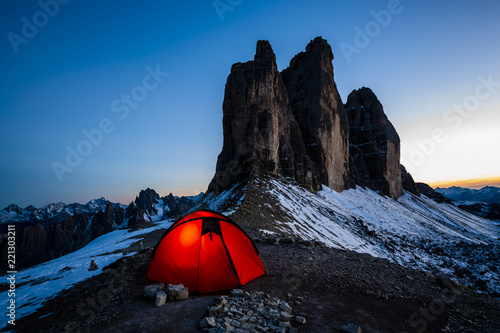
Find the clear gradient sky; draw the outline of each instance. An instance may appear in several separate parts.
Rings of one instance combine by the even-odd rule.
[[[40,206],[53,202],[83,202],[103,196],[115,202],[130,203],[141,189],[151,187],[161,194],[189,195],[205,191],[214,172],[217,157],[222,147],[222,105],[225,82],[232,64],[253,59],[257,39],[268,39],[276,52],[279,69],[285,69],[294,55],[303,50],[309,41],[319,35],[328,40],[334,52],[335,79],[344,103],[350,91],[365,86],[370,87],[378,96],[402,140],[402,160],[416,180],[433,183],[497,177],[481,184],[499,184],[500,170],[500,19],[500,3],[494,0],[486,1],[377,0],[331,1],[256,0],[184,1],[80,1],[56,0],[29,1],[5,0],[0,3],[0,154],[0,209],[11,203]],[[69,150],[76,150],[87,155],[65,161]],[[82,131],[94,134],[91,147],[81,142],[86,138]],[[121,98],[133,94],[138,102]],[[102,138],[93,130],[101,127]],[[58,165],[59,177],[53,169]]]

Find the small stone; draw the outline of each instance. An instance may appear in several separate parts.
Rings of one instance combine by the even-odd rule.
[[[160,290],[156,295],[155,300],[155,306],[159,307],[165,304],[167,300],[167,295],[164,291]]]
[[[284,311],[281,311],[280,314],[279,318],[281,321],[288,322],[292,320],[293,319],[293,315],[290,314]]]
[[[277,319],[279,316],[279,312],[276,310],[272,309],[270,310],[269,311],[269,317],[274,318],[272,319]]]
[[[177,300],[175,301],[187,299],[189,295],[189,292],[187,288],[182,284],[175,285],[169,284],[168,283],[165,290],[168,296],[168,301]]]
[[[188,288],[186,288],[182,289],[179,293],[179,300],[183,300],[188,299],[189,295],[189,293]]]
[[[276,327],[274,331],[274,332],[281,333],[286,333],[286,327],[278,326],[280,327]]]
[[[362,333],[361,328],[360,326],[352,323],[350,324],[344,325],[340,327],[339,326],[339,330],[344,331],[342,332],[355,333]]]
[[[203,318],[199,325],[199,328],[203,329],[204,328],[208,328],[215,327],[216,325],[216,321],[214,317],[206,317],[204,318]]]
[[[297,328],[296,328],[292,326],[290,326],[289,329],[289,331],[287,332],[292,333],[297,333]]]
[[[88,270],[89,271],[94,271],[98,269],[98,267],[94,260],[91,260],[90,267]]]
[[[165,288],[165,284],[163,283],[159,283],[157,284],[149,285],[144,288],[144,297],[151,299],[155,299],[157,293],[161,290]]]
[[[210,306],[209,312],[209,316],[213,316],[213,317],[217,316],[217,315],[219,312],[219,307],[213,306],[211,308]]]
[[[231,295],[234,297],[243,297],[243,293],[244,294],[242,289],[235,289],[231,290]]]
[[[282,310],[290,314],[292,313],[292,309],[288,303],[284,301],[282,302],[280,302],[279,307]]]
[[[305,324],[306,322],[306,318],[302,316],[296,316],[295,320],[297,320],[295,321],[301,324]]]

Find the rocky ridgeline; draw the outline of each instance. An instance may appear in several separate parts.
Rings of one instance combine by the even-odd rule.
[[[14,204],[0,211],[0,222],[16,223],[17,249],[17,269],[30,267],[75,251],[85,246],[94,239],[118,228],[133,227],[150,221],[152,216],[157,216],[162,219],[184,214],[196,204],[197,197],[176,197],[171,194],[162,198],[153,189],[147,189],[141,191],[137,197],[127,206],[111,203],[103,198],[91,201],[85,205],[75,204],[66,205],[62,203],[48,205],[43,208],[37,209],[32,206],[22,209]],[[0,223],[0,248],[7,248],[7,223]],[[7,271],[7,252],[0,253],[0,273]],[[157,207],[163,207],[163,216],[159,215]]]
[[[207,191],[216,195],[240,182],[254,179],[260,174],[291,178],[313,191],[320,190],[323,184],[339,192],[357,185],[368,187],[392,198],[402,196],[403,189],[418,195],[418,191],[412,178],[400,164],[400,138],[384,112],[383,106],[373,92],[365,87],[352,91],[344,106],[334,81],[333,54],[330,45],[322,37],[317,37],[308,44],[305,51],[298,54],[290,61],[290,66],[279,73],[276,61],[276,57],[269,42],[264,40],[258,41],[253,61],[233,64],[227,80],[223,105],[223,147],[217,161],[216,172]]]
[[[223,296],[219,297],[214,305],[208,308],[208,315],[200,322],[199,327],[204,332],[214,333],[231,332],[247,333],[268,332],[297,332],[297,328],[291,325],[303,324],[307,323],[304,314],[294,315],[291,303],[300,306],[304,299],[300,296],[292,303],[292,295],[288,294],[289,301],[284,301],[277,298],[271,298],[271,296],[262,292],[250,292],[239,289],[233,289],[230,296]]]

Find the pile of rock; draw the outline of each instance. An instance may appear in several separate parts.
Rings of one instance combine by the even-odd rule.
[[[90,266],[88,270],[89,271],[94,271],[98,269],[98,267],[94,260],[91,260]]]
[[[176,301],[188,299],[189,293],[188,289],[183,284],[175,285],[170,284],[166,285],[163,283],[159,283],[157,284],[149,285],[145,287],[144,292],[144,297],[155,300],[155,306],[161,306],[167,302],[165,301]]]
[[[272,235],[267,235],[262,232],[258,234],[253,235],[252,240],[254,243],[261,242],[272,244],[296,244],[303,248],[312,247],[325,247],[325,244],[323,242],[316,240],[306,240],[299,238],[293,238],[284,236]]]
[[[214,306],[209,307],[207,316],[200,322],[199,327],[204,332],[216,333],[229,332],[249,333],[266,332],[279,332],[284,333],[288,332],[292,333],[297,332],[297,328],[292,326],[292,323],[306,324],[306,320],[304,316],[292,314],[292,308],[289,302],[281,300],[277,298],[272,298],[263,292],[249,292],[238,289],[233,289],[230,296],[222,296],[218,298]],[[303,299],[299,298],[296,304],[300,304]]]

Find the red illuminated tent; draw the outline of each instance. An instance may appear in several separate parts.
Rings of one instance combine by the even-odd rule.
[[[209,210],[200,210],[183,217],[172,225],[163,236],[152,254],[153,258],[149,266],[147,275],[148,279],[169,284],[184,284],[190,292],[198,291],[203,293],[230,289],[243,285],[265,273],[265,268],[258,254],[258,250],[243,230],[229,218]]]

